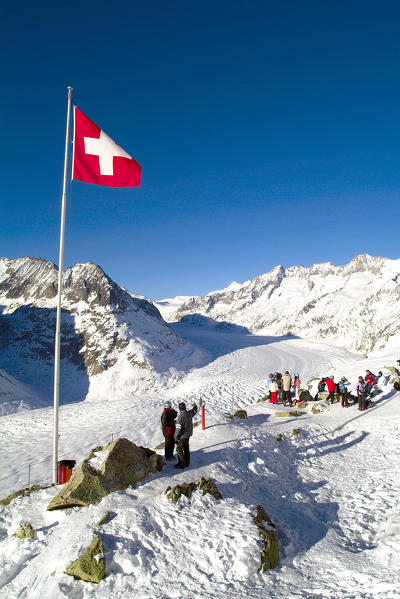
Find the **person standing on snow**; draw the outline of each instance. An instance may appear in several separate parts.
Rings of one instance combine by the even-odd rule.
[[[270,390],[270,385],[273,379],[274,379],[274,375],[271,373],[270,373],[267,380],[267,393],[269,397],[268,396],[269,401],[271,399]]]
[[[366,370],[366,375],[364,378],[366,385],[366,392],[367,396],[371,391],[374,384],[375,385],[377,378],[374,374],[372,374],[370,370]]]
[[[270,390],[271,398],[269,401],[269,403],[277,404],[278,403],[277,396],[278,388],[278,384],[274,377],[271,381],[270,386]]]
[[[334,402],[334,397],[335,389],[336,385],[334,381],[334,376],[330,376],[332,377],[327,378],[326,381],[327,390],[329,391],[329,396],[328,394],[327,401],[329,401],[330,399],[332,405]]]
[[[292,405],[291,388],[291,377],[288,371],[284,371],[286,372],[282,375],[281,382],[282,398],[282,402],[285,406],[288,403],[291,407],[293,404]]]
[[[344,408],[348,408],[348,391],[347,387],[351,384],[350,383],[345,377],[342,377],[339,382],[338,384],[338,388],[341,399],[341,407]]]
[[[319,382],[318,385],[317,392],[314,398],[314,400],[318,400],[319,398],[319,393],[325,391],[325,389],[327,377],[323,377]]]
[[[182,401],[179,405],[179,414],[176,421],[176,428],[174,437],[179,461],[174,467],[182,469],[190,465],[190,457],[189,440],[193,433],[193,417],[198,411],[197,405],[194,403],[191,410],[186,410],[186,405]]]
[[[300,401],[299,396],[299,391],[301,383],[298,372],[297,374],[296,372],[294,375],[293,387],[295,394],[295,399],[298,403]]]
[[[169,461],[174,459],[173,455],[175,443],[174,439],[175,429],[175,419],[177,416],[176,410],[172,408],[170,400],[164,403],[164,410],[161,416],[161,422],[162,430],[165,440],[165,459]]]
[[[356,388],[358,399],[358,410],[363,412],[366,408],[365,403],[366,405],[366,383],[362,376],[359,376]]]
[[[382,371],[379,371],[377,376],[373,391],[376,394],[381,392],[381,390],[378,385],[381,384],[381,385],[386,383],[385,382],[386,377],[384,377]]]

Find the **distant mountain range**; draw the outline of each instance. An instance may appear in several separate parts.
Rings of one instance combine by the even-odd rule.
[[[135,393],[141,390],[158,387],[176,371],[176,364],[183,363],[185,367],[196,366],[201,358],[201,352],[175,334],[173,330],[163,319],[155,306],[147,300],[134,297],[111,280],[99,266],[87,262],[65,270],[63,281],[63,307],[61,353],[62,360],[61,379],[62,395],[68,402],[103,398],[116,392]],[[18,259],[0,258],[0,368],[8,380],[6,390],[4,386],[6,379],[0,379],[0,414],[26,406],[39,407],[52,402],[54,359],[54,345],[58,276],[57,268],[52,262],[26,257]],[[30,386],[21,401],[21,388],[12,384],[13,378]]]
[[[91,263],[75,265],[64,272],[62,339],[61,403],[112,398],[115,394],[134,395],[142,391],[159,390],[179,379],[183,372],[203,365],[207,357],[200,349],[178,336],[167,322],[178,321],[196,326],[267,335],[292,335],[343,346],[363,354],[382,349],[400,333],[400,261],[360,254],[345,266],[335,266],[329,262],[308,267],[298,266],[285,269],[281,266],[242,284],[234,283],[224,290],[212,292],[203,297],[180,297],[156,302],[131,294],[111,280],[100,267]],[[58,271],[54,264],[38,258],[0,259],[0,415],[23,408],[46,406],[52,403],[55,327]]]
[[[366,255],[358,255],[345,266],[334,266],[331,262],[319,264],[306,268],[300,265],[285,269],[281,266],[242,284],[234,283],[224,290],[212,292],[203,297],[179,297],[154,303],[168,322],[184,321],[206,326],[213,322],[217,324],[229,323],[246,327],[252,334],[275,335],[293,335],[313,340],[330,342],[364,354],[376,349],[383,349],[391,337],[400,333],[400,261]]]

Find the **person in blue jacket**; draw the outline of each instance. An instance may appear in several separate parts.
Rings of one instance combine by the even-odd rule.
[[[342,377],[338,383],[338,389],[341,399],[341,407],[344,408],[348,408],[348,399],[349,393],[347,387],[350,386],[350,382],[344,377]]]

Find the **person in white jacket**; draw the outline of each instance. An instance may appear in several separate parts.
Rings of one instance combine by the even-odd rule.
[[[271,381],[269,388],[270,390],[271,396],[271,400],[270,398],[269,403],[277,404],[278,403],[277,396],[278,389],[278,385],[275,379],[273,378]]]

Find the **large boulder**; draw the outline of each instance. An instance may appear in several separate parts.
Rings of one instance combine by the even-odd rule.
[[[312,396],[308,390],[300,390],[299,393],[299,398],[300,402],[306,402],[313,401],[313,397]]]
[[[106,576],[106,567],[103,544],[99,536],[95,534],[91,544],[83,550],[82,554],[67,567],[65,573],[72,576],[76,579],[94,583],[98,583]]]
[[[396,376],[398,375],[394,376],[390,379],[390,384],[392,384],[394,388],[398,390],[398,388],[400,385],[400,376]]]
[[[384,368],[390,372],[393,376],[399,376],[400,374],[400,373],[399,369],[393,366],[384,366]]]
[[[150,449],[137,446],[126,438],[120,438],[104,447],[95,447],[77,468],[69,480],[47,506],[48,510],[62,509],[77,506],[86,506],[100,502],[109,493],[127,488],[129,486],[135,488],[138,483],[148,478],[150,474],[161,470],[165,463],[163,458]]]

